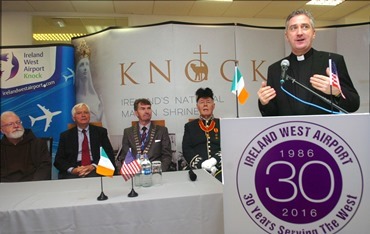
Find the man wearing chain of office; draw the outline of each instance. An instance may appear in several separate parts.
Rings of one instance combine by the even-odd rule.
[[[182,144],[183,155],[188,164],[186,168],[189,169],[196,169],[201,168],[208,171],[220,181],[222,181],[221,156],[220,135],[220,120],[214,117],[213,113],[215,106],[213,91],[209,88],[199,88],[196,93],[197,108],[200,114],[199,118],[186,123],[184,127],[184,134]]]

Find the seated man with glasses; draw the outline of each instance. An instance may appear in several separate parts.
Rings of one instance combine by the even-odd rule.
[[[51,180],[51,160],[46,142],[36,137],[30,129],[24,129],[20,118],[13,111],[6,111],[1,114],[1,133],[4,135],[1,140],[1,152],[0,175],[0,182],[19,182],[26,181],[47,180]]]

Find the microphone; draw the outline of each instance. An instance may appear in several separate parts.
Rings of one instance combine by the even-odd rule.
[[[284,83],[284,79],[285,80],[287,79],[287,75],[286,73],[290,65],[290,63],[287,59],[283,59],[285,60],[282,60],[281,65],[281,81],[279,82]]]
[[[293,83],[298,85],[300,87],[308,91],[314,95],[319,98],[327,104],[328,104],[334,107],[338,110],[342,112],[347,114],[348,112],[336,104],[312,90],[308,87],[298,81],[297,81],[292,77],[291,77],[285,72],[287,71],[290,64],[290,63],[287,59],[283,59],[281,63],[281,78],[280,82],[282,90],[289,95],[297,100],[302,102],[302,100],[296,97],[285,90],[283,89],[282,84],[286,81],[284,80],[289,80]],[[305,104],[307,104],[316,107],[323,110],[326,110],[322,108],[312,104],[303,102]]]
[[[191,181],[195,181],[197,178],[197,176],[191,168],[190,168],[189,172],[187,173],[189,173],[189,177]]]

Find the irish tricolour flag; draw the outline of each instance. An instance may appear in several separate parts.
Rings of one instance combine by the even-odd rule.
[[[233,82],[232,83],[231,92],[238,96],[238,100],[240,104],[244,104],[247,100],[249,96],[249,94],[245,87],[244,80],[242,75],[238,67],[236,66],[235,65],[235,70]]]
[[[101,175],[106,176],[112,177],[114,173],[115,169],[112,163],[109,159],[103,147],[100,147],[100,158],[99,162],[97,166],[96,172]]]

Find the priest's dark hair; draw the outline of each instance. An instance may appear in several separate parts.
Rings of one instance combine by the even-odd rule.
[[[210,88],[206,87],[208,88],[203,89],[205,88],[200,88],[196,91],[195,95],[196,93],[196,101],[199,102],[197,101],[201,98],[206,98],[210,97],[210,98],[214,99],[213,91]]]

